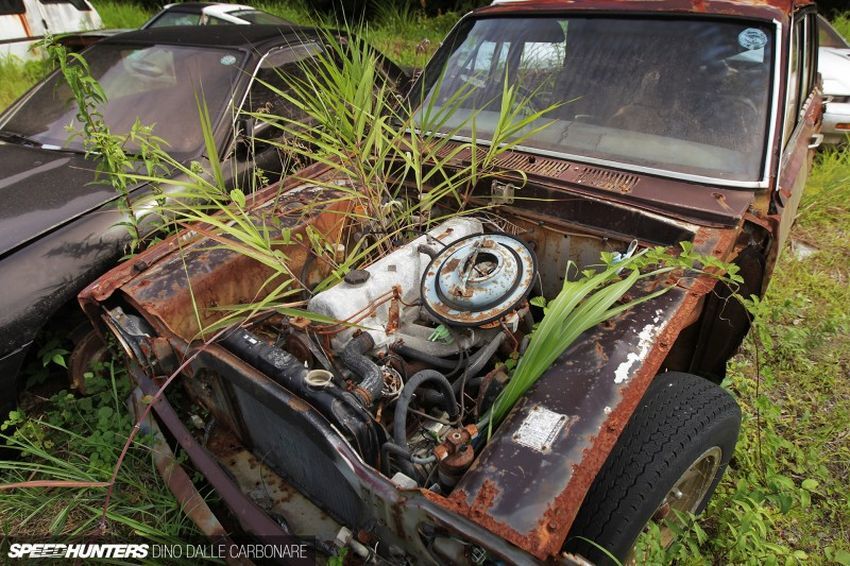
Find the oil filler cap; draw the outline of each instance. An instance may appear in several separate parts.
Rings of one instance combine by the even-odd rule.
[[[507,234],[476,234],[457,240],[438,253],[429,264],[422,281],[421,288],[424,305],[430,314],[440,321],[452,326],[477,326],[495,321],[514,309],[526,298],[536,275],[536,259],[531,250],[521,241]]]

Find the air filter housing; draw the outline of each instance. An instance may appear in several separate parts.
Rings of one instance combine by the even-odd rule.
[[[533,283],[536,272],[536,261],[533,252],[521,241],[506,234],[479,234],[460,239],[445,248],[434,257],[428,266],[423,277],[421,291],[423,303],[428,312],[439,321],[451,326],[478,326],[495,321],[516,308],[526,297]]]

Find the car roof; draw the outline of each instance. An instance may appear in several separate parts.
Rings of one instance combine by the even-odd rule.
[[[187,13],[200,13],[211,8],[216,8],[225,11],[256,10],[261,11],[248,5],[224,3],[212,2],[186,2],[182,3],[177,3],[169,4],[163,7],[162,11],[175,11]]]
[[[568,11],[590,11],[620,13],[652,13],[678,13],[700,15],[724,15],[748,18],[787,20],[797,9],[815,5],[815,0],[631,0],[627,1],[617,0],[494,0],[491,5],[475,10],[476,14],[507,15],[514,12],[521,13],[561,10]]]
[[[163,7],[162,11],[177,11],[193,13],[200,13],[205,8],[216,5],[218,3],[210,2],[184,2],[180,3],[174,3],[168,4]]]
[[[280,43],[302,43],[316,40],[321,37],[323,32],[315,28],[303,26],[258,24],[242,26],[190,26],[156,27],[131,31],[115,35],[105,39],[99,43],[128,43],[167,44],[206,47],[217,47],[251,49],[256,49]]]

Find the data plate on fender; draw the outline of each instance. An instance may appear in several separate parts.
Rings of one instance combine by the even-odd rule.
[[[550,410],[540,405],[533,407],[513,436],[513,440],[519,444],[540,452],[548,451],[559,434],[570,420],[568,416]]]

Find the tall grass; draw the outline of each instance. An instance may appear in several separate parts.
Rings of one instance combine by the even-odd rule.
[[[118,28],[137,28],[150,18],[153,12],[131,1],[113,0],[95,0],[93,4],[100,15],[105,28],[109,29]]]
[[[835,17],[831,22],[835,29],[850,41],[850,12],[845,12]]]

